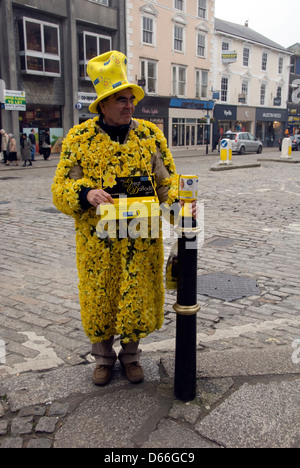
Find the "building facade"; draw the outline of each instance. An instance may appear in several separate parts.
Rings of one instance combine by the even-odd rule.
[[[44,0],[0,0],[1,29],[0,76],[6,90],[25,92],[26,110],[1,109],[1,126],[11,133],[18,135],[19,131],[26,132],[33,128],[41,135],[47,129],[53,134],[53,138],[65,135],[72,126],[89,117],[88,106],[95,96],[92,84],[86,73],[86,65],[90,58],[112,49],[126,50],[125,15],[125,0]]]
[[[213,49],[213,33],[215,4],[214,0],[126,0],[127,55],[129,62],[128,73],[131,81],[143,87],[146,94],[145,98],[136,109],[135,116],[153,121],[162,129],[167,137],[170,148],[174,151],[178,149],[197,149],[211,141],[211,126],[207,116],[212,117],[213,105],[211,90],[212,85]]]
[[[215,126],[223,130],[249,131],[262,140],[265,146],[277,146],[279,140],[282,136],[286,128],[288,119],[287,104],[289,85],[289,78],[290,52],[286,49],[254,31],[248,27],[247,23],[243,26],[215,18],[214,69],[214,89],[218,90],[219,98],[216,102],[214,113],[216,122]]]
[[[290,134],[295,134],[300,132],[300,43],[296,43],[287,49],[292,53],[291,59],[290,76],[289,88],[288,109],[288,126]]]

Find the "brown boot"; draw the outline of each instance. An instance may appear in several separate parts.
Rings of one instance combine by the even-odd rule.
[[[123,364],[122,362],[122,365],[125,370],[127,378],[131,383],[136,384],[141,383],[144,379],[144,373],[142,368],[139,362],[132,362],[134,363]]]
[[[103,386],[107,385],[110,381],[112,376],[112,372],[113,366],[103,365],[97,365],[94,371],[93,376],[93,383],[98,386]]]

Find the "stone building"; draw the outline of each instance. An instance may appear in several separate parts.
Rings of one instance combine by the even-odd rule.
[[[88,110],[89,103],[93,98],[94,89],[86,73],[86,64],[90,58],[112,49],[118,49],[126,53],[125,14],[125,0],[0,0],[0,75],[2,86],[13,95],[16,90],[25,93],[26,110],[1,110],[1,126],[16,135],[21,131],[35,128],[40,136],[48,127],[53,138],[66,134],[72,126],[89,117]]]

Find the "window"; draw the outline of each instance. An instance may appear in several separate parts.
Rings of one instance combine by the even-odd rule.
[[[200,70],[196,70],[196,92],[195,94],[196,98],[208,98],[208,71]]]
[[[184,52],[184,29],[182,26],[176,25],[174,27],[174,50],[178,52]]]
[[[198,17],[201,18],[206,19],[206,16],[207,4],[206,0],[198,0]]]
[[[222,44],[222,51],[228,51],[230,47],[230,46],[229,42],[223,41]]]
[[[109,6],[109,0],[88,0],[95,3],[98,3],[103,5],[108,6]]]
[[[245,47],[244,46],[243,53],[243,66],[249,67],[247,66],[249,66],[250,50],[249,48]]]
[[[186,95],[186,91],[187,79],[186,81],[187,73],[187,69],[184,67],[176,65],[172,67],[172,94],[175,96],[185,97]]]
[[[280,106],[281,105],[282,97],[282,87],[280,86],[278,86],[275,100],[274,101],[274,105]]]
[[[153,18],[143,16],[143,36],[142,40],[144,44],[149,44],[154,45],[154,22]]]
[[[222,77],[221,82],[221,101],[223,102],[227,102],[228,98],[228,91],[229,79],[225,77]]]
[[[249,82],[245,80],[242,83],[242,96],[243,96],[245,100],[244,103],[246,104],[248,102],[248,98]]]
[[[174,3],[174,8],[181,11],[184,11],[184,0],[175,0]]]
[[[146,81],[145,82],[145,89],[146,93],[151,94],[157,94],[157,62],[145,59],[141,60],[141,79]]]
[[[265,52],[263,52],[262,57],[262,70],[265,71],[267,70],[268,54]]]
[[[197,56],[200,57],[205,57],[206,53],[206,36],[202,34],[198,34],[197,41]]]
[[[278,73],[281,74],[282,74],[283,70],[283,57],[279,57],[278,68]]]
[[[48,76],[60,76],[60,47],[59,26],[54,24],[38,21],[25,17],[18,22],[19,36],[20,60],[21,67],[21,71],[30,74],[34,74]]]
[[[88,32],[84,32],[79,35],[79,74],[80,78],[89,79],[88,74],[87,76],[86,68],[88,61],[97,56],[107,52],[111,50],[112,46],[112,42],[111,37],[95,34]]]
[[[260,93],[260,105],[265,105],[266,89],[266,84],[263,83],[261,86]]]

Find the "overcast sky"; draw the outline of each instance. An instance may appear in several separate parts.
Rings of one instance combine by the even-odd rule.
[[[288,47],[300,41],[300,4],[299,0],[284,0],[280,2],[276,2],[273,0],[250,0],[246,2],[239,0],[215,0],[216,8],[215,17],[238,24],[244,24],[248,19],[250,28],[283,46]]]

